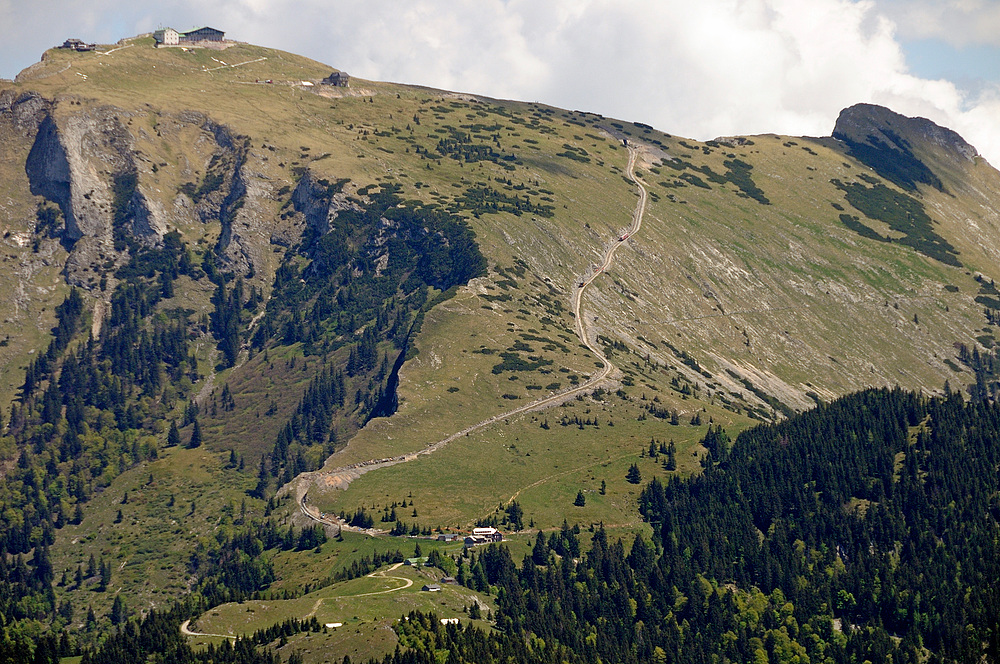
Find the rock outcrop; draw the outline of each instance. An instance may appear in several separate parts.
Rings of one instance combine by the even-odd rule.
[[[940,126],[926,118],[904,116],[881,106],[869,104],[857,104],[841,111],[833,132],[833,137],[847,141],[874,143],[879,141],[890,144],[895,144],[897,149],[902,150],[912,146],[915,138],[932,143],[943,150],[955,159],[972,162],[978,154],[976,148],[965,141],[956,131]]]
[[[243,272],[252,272],[260,254],[257,237],[250,241],[234,227],[248,203],[256,217],[262,212],[258,203],[270,197],[270,187],[261,184],[262,176],[248,167],[249,139],[199,113],[188,112],[172,119],[176,127],[200,130],[210,156],[208,164],[194,164],[195,169],[205,169],[200,183],[191,183],[177,193],[160,191],[150,180],[150,165],[164,160],[164,155],[143,153],[139,135],[134,135],[129,126],[136,113],[114,107],[80,108],[47,100],[35,94],[17,96],[6,90],[0,100],[0,112],[34,139],[24,167],[32,193],[56,204],[62,214],[61,242],[71,251],[64,270],[69,283],[93,288],[94,274],[83,274],[111,258],[118,265],[126,257],[124,237],[149,247],[158,245],[166,232],[185,223],[220,224],[216,253]],[[248,229],[253,225],[245,218],[243,228]]]
[[[342,190],[344,181],[332,183],[324,179],[318,178],[310,171],[306,171],[302,176],[292,194],[291,200],[295,210],[303,215],[306,224],[320,234],[326,234],[330,229],[330,223],[340,211],[348,209],[361,209],[356,203],[352,203]]]
[[[892,182],[907,190],[915,190],[918,184],[928,185],[942,191],[946,189],[943,179],[945,175],[942,171],[975,163],[978,152],[957,133],[922,117],[909,118],[880,106],[869,104],[857,104],[841,111],[831,136],[846,143],[852,155]]]

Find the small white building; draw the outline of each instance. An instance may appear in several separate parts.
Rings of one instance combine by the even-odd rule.
[[[486,542],[499,542],[503,541],[503,534],[494,527],[475,527],[472,532],[472,538],[479,540],[483,540]],[[466,538],[467,543],[469,538]]]
[[[175,46],[179,44],[180,32],[168,27],[156,30],[153,34],[154,39],[157,45],[171,46]]]

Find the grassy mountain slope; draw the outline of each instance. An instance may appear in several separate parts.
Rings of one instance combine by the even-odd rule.
[[[136,437],[162,445],[174,420],[185,443],[199,426],[205,445],[195,450],[174,448],[102,476],[78,523],[58,529],[52,547],[57,576],[95,556],[116,561],[115,583],[133,607],[159,604],[188,590],[191,551],[247,514],[260,517],[267,499],[301,472],[325,468],[297,486],[323,512],[369,510],[376,519],[406,496],[397,519],[410,526],[467,528],[479,519],[502,518],[514,498],[537,527],[599,522],[639,529],[638,486],[624,479],[634,463],[645,479],[697,471],[710,421],[734,433],[756,420],[777,419],[862,387],[894,385],[936,393],[948,382],[988,394],[996,377],[973,359],[994,349],[1000,301],[993,286],[998,260],[1000,175],[948,131],[874,107],[848,109],[832,138],[737,137],[702,143],[670,136],[645,125],[531,104],[355,79],[347,89],[319,85],[331,68],[298,56],[240,43],[224,50],[154,49],[150,38],[134,38],[92,54],[53,50],[0,93],[0,216],[4,224],[0,286],[15,296],[0,301],[0,394],[5,405],[18,395],[31,361],[46,351],[57,307],[76,285],[86,308],[68,352],[82,354],[89,332],[101,348],[121,328],[113,298],[135,280],[159,294],[142,321],[143,329],[182,329],[187,356],[156,371],[170,377],[137,397]],[[642,226],[583,296],[585,328],[618,370],[598,393],[499,421],[411,462],[348,478],[331,472],[348,464],[409,453],[498,414],[586,381],[601,364],[574,333],[573,293],[630,225],[638,199],[623,139],[640,152],[636,170],[650,193]],[[13,468],[21,439],[43,418],[42,397],[32,404],[3,441],[3,463]],[[80,607],[109,611],[113,598],[90,587],[60,586],[56,595]],[[339,393],[321,417],[301,405],[311,386]],[[299,574],[292,563],[283,569],[288,588],[326,577],[327,570]],[[399,358],[398,410],[389,417],[371,417],[393,401],[387,386]],[[665,469],[659,443],[677,445],[677,471]],[[69,416],[50,410],[52,430],[64,435]],[[90,432],[104,420],[88,410]],[[164,538],[175,548],[158,557]],[[39,395],[56,379],[40,380]]]

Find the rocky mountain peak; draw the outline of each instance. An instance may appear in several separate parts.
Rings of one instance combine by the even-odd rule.
[[[908,117],[881,106],[863,103],[854,105],[841,111],[834,128],[833,137],[838,139],[872,143],[877,140],[895,144],[901,138],[911,147],[915,140],[931,143],[950,152],[957,158],[972,162],[978,154],[976,148],[968,143],[955,131],[938,125],[931,120],[921,117]]]
[[[940,178],[922,158],[926,155],[933,155],[936,160],[944,156],[947,161],[973,164],[979,153],[955,131],[942,127],[925,118],[904,116],[881,106],[870,104],[857,104],[842,111],[837,119],[832,137],[846,143],[853,155],[887,179],[905,189],[914,190],[919,183],[945,190]]]

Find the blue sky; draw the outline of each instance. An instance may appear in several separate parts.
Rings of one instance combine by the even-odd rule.
[[[0,0],[0,77],[10,77],[37,60],[43,51],[71,36],[107,44],[166,24],[182,30],[211,24],[236,39],[300,53],[362,77],[419,84],[486,95],[535,101],[653,124],[666,132],[702,140],[724,135],[772,132],[797,135],[829,135],[840,109],[861,102],[881,104],[907,115],[921,115],[957,131],[995,165],[1000,165],[1000,0],[674,0],[409,0],[405,3],[380,0],[175,0],[88,0]]]
[[[962,89],[975,92],[989,86],[1000,84],[1000,47],[988,44],[976,44],[958,47],[939,39],[919,39],[901,42],[907,64],[912,72],[921,78],[950,80]]]

